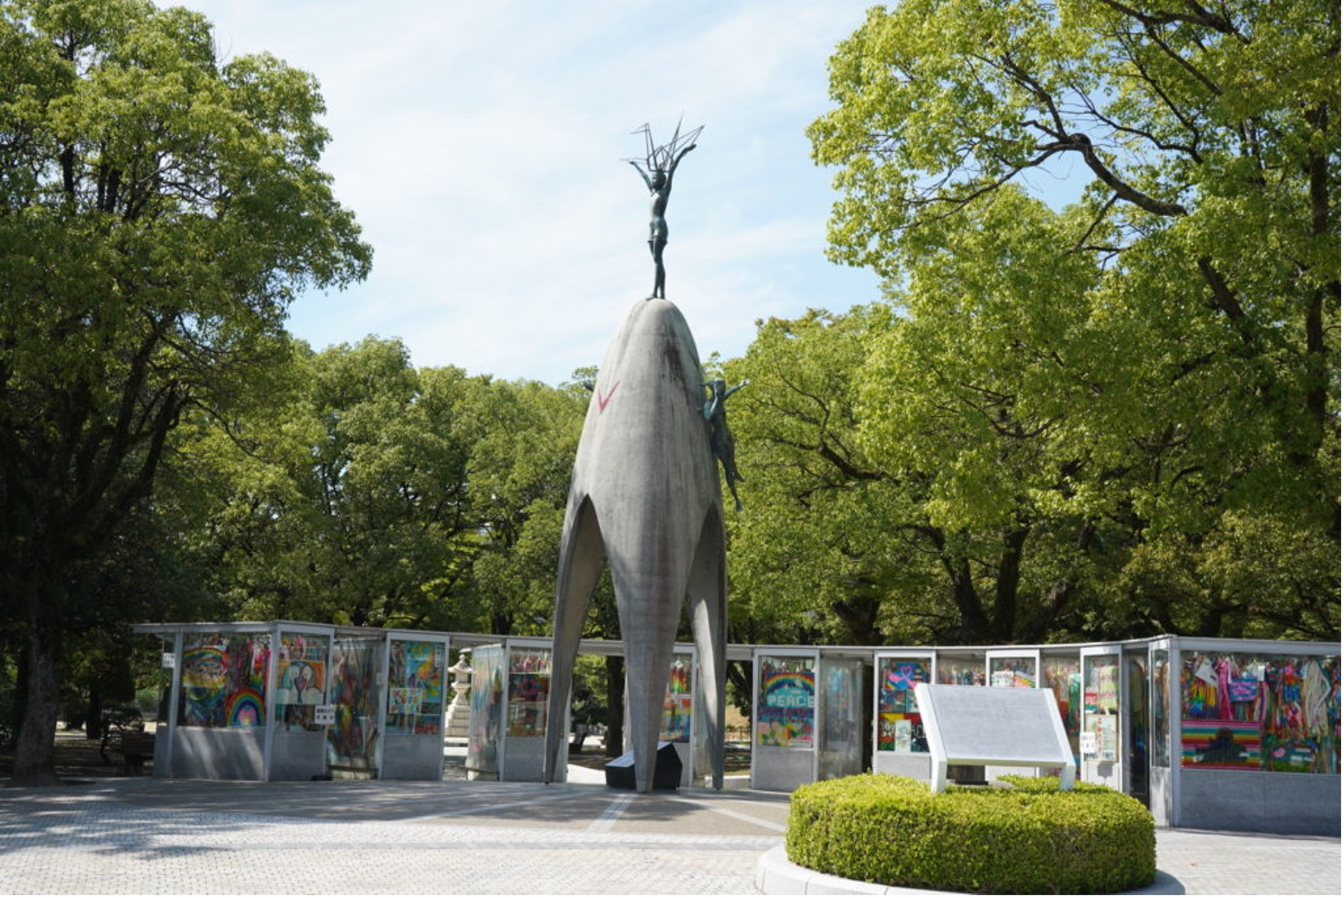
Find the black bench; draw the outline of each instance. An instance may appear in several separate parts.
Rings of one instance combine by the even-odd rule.
[[[135,775],[143,773],[146,761],[152,762],[154,755],[154,734],[128,729],[114,729],[105,733],[100,750],[100,754],[106,763],[112,763],[108,753],[121,756],[120,771],[126,775]]]

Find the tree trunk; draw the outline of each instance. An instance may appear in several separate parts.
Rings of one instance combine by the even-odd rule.
[[[752,715],[754,698],[752,687],[753,676],[750,661],[729,661],[726,666],[729,690],[728,695],[741,697],[735,703],[739,711],[750,720]]]
[[[1018,592],[1021,576],[1021,566],[1024,546],[1030,532],[1029,527],[1019,527],[1004,533],[1004,549],[1000,556],[995,586],[993,632],[996,642],[1013,642],[1016,636]]]
[[[26,691],[11,783],[24,786],[49,786],[61,783],[55,771],[53,742],[57,723],[61,645],[59,601],[52,588],[43,588],[43,578],[29,579],[24,597],[28,608],[28,659]]]
[[[86,738],[90,740],[96,740],[101,738],[103,734],[102,712],[103,708],[103,691],[100,681],[96,678],[92,678],[88,683],[88,700],[84,723]]]
[[[612,655],[605,658],[607,678],[607,705],[608,709],[607,732],[605,751],[607,757],[619,757],[623,752],[623,736],[625,681],[624,658]]]
[[[847,642],[852,645],[882,645],[884,640],[882,632],[876,623],[881,609],[881,600],[870,594],[859,594],[842,601],[831,602],[830,607],[844,625],[849,635]]]
[[[974,584],[969,562],[966,558],[945,556],[940,560],[949,579],[953,601],[958,613],[958,623],[955,638],[956,643],[969,645],[988,640],[989,634],[989,623]]]

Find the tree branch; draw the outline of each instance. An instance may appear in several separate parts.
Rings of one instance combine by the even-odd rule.
[[[1145,13],[1114,0],[1100,0],[1103,4],[1147,26],[1153,27],[1181,22],[1204,26],[1220,33],[1239,37],[1241,36],[1231,21],[1226,17],[1212,13],[1193,0],[1187,0],[1186,5],[1191,12],[1169,11]]]

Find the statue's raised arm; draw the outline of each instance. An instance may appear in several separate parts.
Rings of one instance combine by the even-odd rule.
[[[667,172],[667,183],[665,193],[670,193],[673,175],[682,158],[688,153],[696,148],[696,144],[692,143],[679,151],[672,159]]]
[[[655,189],[654,188],[647,173],[643,169],[638,161],[631,159],[632,160],[625,160],[634,168],[644,181],[651,192]]]
[[[704,126],[698,127],[683,137],[680,132],[680,122],[670,143],[655,147],[648,124],[634,133],[644,133],[646,142],[646,157],[642,160],[632,159],[626,160],[640,175],[649,190],[651,211],[648,243],[655,263],[655,279],[653,292],[650,298],[665,298],[665,270],[663,262],[663,249],[668,241],[668,228],[665,215],[675,170],[684,156],[696,147],[695,141]]]

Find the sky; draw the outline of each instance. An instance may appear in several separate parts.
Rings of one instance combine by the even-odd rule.
[[[826,65],[837,44],[860,25],[871,0],[686,0],[656,3],[633,0],[434,2],[427,0],[179,0],[210,18],[223,59],[265,50],[319,79],[332,139],[322,160],[340,202],[353,211],[375,253],[372,275],[343,291],[309,291],[292,304],[289,329],[318,349],[374,335],[404,340],[415,366],[456,365],[472,373],[561,384],[578,368],[597,365],[628,308],[652,293],[653,265],[648,247],[648,189],[625,160],[644,154],[643,124],[664,144],[682,120],[684,130],[703,125],[697,148],[678,167],[667,213],[666,296],[686,315],[702,358],[741,356],[754,337],[758,318],[800,316],[809,308],[845,309],[880,298],[875,274],[830,263],[824,255],[834,172],[814,165],[804,128],[829,108]]]

